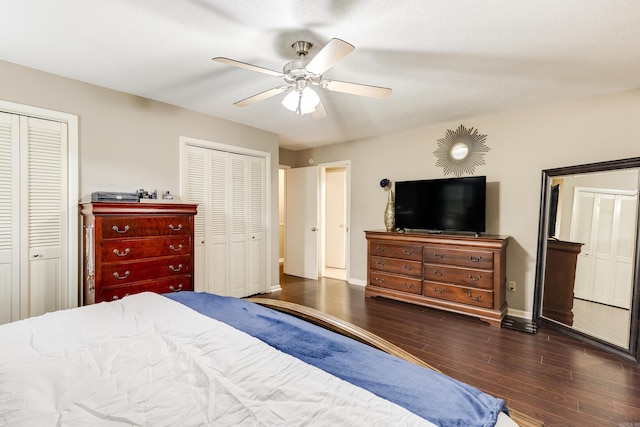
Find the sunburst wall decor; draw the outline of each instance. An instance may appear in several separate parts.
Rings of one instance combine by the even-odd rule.
[[[436,166],[442,167],[445,175],[453,174],[458,178],[464,173],[473,174],[476,167],[485,164],[484,155],[491,149],[485,144],[487,135],[479,134],[477,130],[472,127],[468,129],[464,126],[460,125],[457,130],[447,130],[445,137],[438,140],[438,147],[433,154],[437,157]]]

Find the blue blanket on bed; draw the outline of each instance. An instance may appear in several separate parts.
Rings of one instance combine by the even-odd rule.
[[[184,304],[201,313],[230,325],[253,336],[282,351],[401,406],[437,425],[444,426],[494,426],[500,411],[507,411],[503,400],[495,398],[471,386],[434,371],[413,364],[290,315],[273,310],[236,298],[196,292],[181,292],[164,295]]]

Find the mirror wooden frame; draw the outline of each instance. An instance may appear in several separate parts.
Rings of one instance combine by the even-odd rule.
[[[589,335],[575,330],[567,326],[542,317],[542,305],[543,285],[545,274],[545,266],[550,198],[550,186],[552,178],[560,176],[636,168],[640,168],[640,157],[543,170],[542,175],[539,224],[538,231],[537,257],[533,311],[533,321],[535,325],[542,325],[562,332],[577,339],[591,344],[600,349],[640,363],[640,212],[639,208],[636,222],[638,229],[636,236],[635,256],[633,271],[633,291],[632,295],[629,346],[625,349]]]

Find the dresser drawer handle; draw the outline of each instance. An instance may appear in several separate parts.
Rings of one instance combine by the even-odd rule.
[[[412,271],[414,267],[413,265],[406,266],[408,265],[404,264],[403,266],[403,270],[404,269],[408,271]]]
[[[380,283],[384,283],[386,281],[384,280],[386,279],[377,277],[375,278],[376,282]]]
[[[178,252],[182,250],[183,249],[183,245],[181,244],[180,243],[176,249],[174,246],[175,245],[169,245],[169,249],[175,252]]]
[[[403,282],[404,289],[405,288],[409,289],[413,288],[414,284],[412,283],[408,284],[405,282]]]
[[[376,265],[380,266],[381,267],[385,266],[386,264],[386,262],[380,261],[376,261]]]
[[[115,254],[119,257],[123,257],[129,254],[130,252],[130,248],[126,248],[124,252],[120,252],[118,249],[114,249],[113,252]]]
[[[169,224],[169,228],[175,232],[175,231],[179,231],[183,228],[182,224],[178,224],[178,225],[176,228],[173,224]]]
[[[385,252],[387,249],[387,247],[385,247],[377,246],[376,249],[378,252]]]
[[[432,289],[435,293],[440,294],[441,294],[445,293],[445,289],[443,288],[442,287],[439,291],[436,287],[433,287]]]
[[[115,300],[119,300],[119,298],[117,295],[113,297],[114,302]],[[128,293],[124,295],[123,298],[129,296],[130,294]]]
[[[182,264],[178,264],[178,267],[174,267],[173,265],[169,265],[169,269],[174,272],[176,272],[180,271],[183,267],[183,265]]]
[[[470,256],[466,257],[472,262],[480,262],[482,258],[481,256],[476,257]]]
[[[481,275],[479,275],[475,276],[475,277],[470,274],[468,274],[468,278],[473,281],[479,281],[481,279]]]
[[[112,229],[116,232],[120,234],[123,234],[127,232],[130,228],[128,225],[126,225],[123,230],[120,230],[118,226],[113,226]]]
[[[415,252],[414,251],[413,249],[407,250],[408,249],[403,249],[403,253],[406,255],[411,255]]]
[[[438,259],[442,259],[444,258],[446,254],[444,253],[440,254],[436,252],[435,253],[434,251],[433,256]]]
[[[444,275],[444,270],[436,271],[438,270],[433,270],[433,274],[436,276],[441,277]]]
[[[482,295],[478,295],[477,297],[473,297],[471,292],[470,291],[466,291],[466,293],[471,300],[476,301],[480,301]]]
[[[182,290],[182,284],[180,284],[177,289],[172,285],[168,288],[173,292],[178,292]]]
[[[124,276],[120,276],[118,272],[114,272],[113,275],[116,279],[121,280],[127,279],[130,274],[130,271],[125,271]]]

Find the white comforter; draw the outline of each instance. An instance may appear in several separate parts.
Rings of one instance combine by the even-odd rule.
[[[220,322],[202,315],[181,304],[155,294],[145,293],[127,297],[123,300],[59,312],[0,326],[0,425],[19,426],[78,425],[151,425],[155,426],[300,425],[434,425],[398,406],[279,351],[248,335]]]

